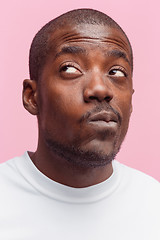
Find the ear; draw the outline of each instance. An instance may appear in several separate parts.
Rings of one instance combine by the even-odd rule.
[[[37,82],[35,80],[25,79],[23,82],[23,104],[25,109],[33,115],[38,115],[38,111],[37,98]]]

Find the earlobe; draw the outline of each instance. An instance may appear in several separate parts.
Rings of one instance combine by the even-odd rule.
[[[37,82],[35,80],[25,79],[23,82],[23,104],[25,109],[33,115],[38,115],[38,111],[37,98]]]

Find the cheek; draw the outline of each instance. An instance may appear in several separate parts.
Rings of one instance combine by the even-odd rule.
[[[56,137],[56,139],[63,140],[67,138],[68,140],[71,139],[77,130],[77,123],[83,113],[82,104],[82,97],[80,93],[76,89],[72,87],[72,89],[68,87],[60,86],[61,85],[58,86],[50,87],[48,91],[43,90],[43,94],[41,96],[41,104],[40,119],[41,127],[51,133],[53,137]]]
[[[114,99],[115,101],[115,105],[117,105],[119,111],[123,119],[123,120],[128,119],[132,111],[132,95],[131,91],[128,90],[128,91],[119,92],[119,94],[116,94]]]
[[[125,135],[128,129],[128,128],[130,117],[132,110],[132,96],[129,92],[128,94],[123,95],[121,99],[121,101],[119,101],[119,110],[122,118],[121,133],[123,139]]]
[[[64,116],[66,122],[67,121],[71,121],[76,118],[80,115],[82,111],[81,107],[82,103],[82,96],[80,92],[80,91],[73,87],[62,87],[62,86],[57,89],[55,89],[54,94],[54,99],[52,96],[52,107],[55,111],[57,115]]]

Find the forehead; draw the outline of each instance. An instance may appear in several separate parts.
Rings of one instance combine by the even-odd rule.
[[[67,53],[71,54],[73,53],[74,55],[80,53],[85,52],[87,55],[90,54],[90,56],[94,56],[99,53],[102,55],[106,56],[111,54],[113,56],[120,59],[125,59],[128,63],[132,72],[132,55],[131,48],[127,39],[123,32],[121,30],[105,25],[81,24],[77,25],[73,24],[66,24],[65,26],[55,30],[50,36],[49,41],[49,48],[48,57],[52,59],[57,56],[62,55],[62,56]],[[47,62],[46,63],[48,66]]]
[[[76,25],[72,24],[68,24],[63,27],[61,27],[52,33],[49,40],[49,48],[57,52],[61,50],[64,46],[77,44],[75,45],[83,44],[84,47],[88,45],[93,45],[93,49],[96,46],[101,47],[114,46],[112,47],[118,48],[125,52],[128,56],[130,60],[131,56],[131,49],[127,39],[123,32],[118,29],[104,25],[82,24]]]

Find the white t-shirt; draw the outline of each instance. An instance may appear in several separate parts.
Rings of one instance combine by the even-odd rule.
[[[113,173],[109,179],[99,184],[84,188],[73,188],[55,182],[47,177],[38,170],[33,163],[26,152],[23,156],[12,159],[0,165],[0,240],[120,240],[160,240],[160,184],[152,178],[136,170],[130,168],[121,164],[115,160],[113,162]]]

